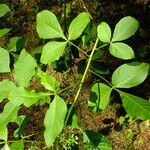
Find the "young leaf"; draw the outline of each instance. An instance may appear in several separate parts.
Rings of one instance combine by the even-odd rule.
[[[85,131],[87,132],[83,132],[83,136],[84,148],[87,150],[112,150],[112,148],[110,144],[110,143],[106,137],[98,133],[91,131]]]
[[[74,113],[72,117],[71,128],[79,128],[78,122],[78,118],[76,114]]]
[[[24,45],[24,39],[21,37],[19,37],[15,36],[17,37],[12,37],[9,41],[9,43],[7,45],[7,50],[10,52],[16,52],[18,50],[22,51],[21,50],[23,49]]]
[[[4,80],[0,82],[0,103],[3,99],[8,98],[9,93],[16,88],[16,85],[14,83],[9,80]]]
[[[28,53],[24,50],[22,50],[21,54],[19,56],[17,61],[15,62],[14,67],[14,77],[16,81],[17,81],[19,85],[24,86],[28,86],[29,82],[34,74],[35,74],[35,68],[37,64],[36,63],[35,59]]]
[[[0,39],[2,37],[6,34],[12,29],[8,28],[3,28],[5,29],[0,29]]]
[[[112,42],[125,40],[126,39],[132,36],[137,30],[139,25],[138,21],[134,18],[130,16],[128,16],[123,18],[116,24],[116,25],[112,39]]]
[[[138,119],[145,120],[150,119],[150,103],[149,101],[139,97],[123,92],[120,91],[119,93],[121,97],[123,104],[124,107],[128,114],[132,116],[137,118]]]
[[[108,104],[109,102],[110,95],[112,90],[113,89],[108,86],[102,83],[95,83],[92,88],[91,91],[90,100],[89,98],[88,105],[92,107],[94,106],[95,108],[93,109],[97,111],[100,110],[104,110]]]
[[[102,22],[98,27],[98,29],[97,27],[98,36],[100,40],[101,41],[105,43],[109,43],[111,38],[111,29],[107,23],[106,22]]]
[[[121,59],[128,60],[126,59],[131,59],[135,57],[134,54],[134,52],[131,47],[124,43],[118,42],[114,43],[111,43],[109,47],[109,52],[114,56]]]
[[[22,140],[17,140],[19,141],[14,141],[10,146],[10,150],[24,150],[24,141]]]
[[[47,10],[45,10],[41,11],[39,14],[38,12],[36,20],[37,22],[37,26],[36,26],[39,37],[43,39],[61,38],[62,38],[66,39],[61,28],[59,23],[55,15],[51,12]]]
[[[10,72],[10,66],[9,68],[10,62],[9,53],[7,52],[8,51],[3,48],[0,48],[0,72]]]
[[[4,16],[5,14],[11,11],[9,7],[5,4],[0,4],[0,17]]]
[[[58,90],[59,86],[60,88],[60,83],[52,76],[48,75],[44,72],[39,69],[38,70],[37,75],[40,79],[41,80],[41,84],[47,89],[51,91],[57,92],[55,91]]]
[[[66,103],[61,98],[56,95],[54,99],[50,105],[50,106],[46,113],[44,121],[45,130],[44,132],[44,136],[47,147],[50,147],[54,142],[57,136],[59,135],[63,128],[64,124],[64,120],[66,115],[67,109]]]
[[[90,21],[90,17],[89,13],[85,12],[83,12],[79,14],[71,23],[69,27],[69,32],[68,30],[69,35],[68,40],[74,40],[78,38],[82,33],[84,29],[85,29],[87,25]]]
[[[51,41],[53,42],[48,42],[43,48],[41,58],[41,63],[46,64],[50,64],[50,63],[55,61],[57,60],[63,55],[65,47],[66,47],[67,42],[61,42]]]
[[[38,100],[43,99],[48,95],[45,93],[41,93],[43,92],[38,93],[33,90],[30,90],[30,91],[23,87],[19,87],[15,90],[14,90],[10,93],[8,98],[10,102],[12,102],[14,105],[19,106],[22,104],[23,104],[27,107],[29,107],[33,104],[37,102]]]
[[[149,68],[149,64],[145,63],[135,62],[130,63],[124,64],[117,68],[113,74],[112,77],[112,84],[117,88],[130,88],[138,85],[142,83],[146,78],[148,74]]]

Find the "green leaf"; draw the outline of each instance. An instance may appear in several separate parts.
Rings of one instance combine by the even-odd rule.
[[[129,16],[122,18],[116,25],[113,36],[112,41],[112,42],[125,40],[126,39],[132,36],[137,30],[139,25],[138,21],[134,18],[130,16]]]
[[[0,4],[0,17],[4,16],[5,14],[11,11],[9,7],[5,4]]]
[[[98,29],[97,27],[98,36],[100,40],[101,41],[105,43],[109,43],[111,38],[111,29],[107,23],[106,22],[102,22],[98,27]]]
[[[10,72],[10,67],[9,66],[10,62],[9,53],[7,52],[8,51],[3,48],[0,48],[0,73],[3,72]]]
[[[7,143],[6,143],[3,148],[0,149],[2,150],[10,150],[10,149]]]
[[[48,93],[44,93],[40,92],[38,93],[33,90],[27,90],[27,89],[23,87],[19,87],[15,90],[14,90],[10,93],[8,98],[10,102],[12,102],[14,105],[19,106],[22,104],[23,104],[27,107],[29,107],[33,104],[37,102],[38,100],[43,99],[47,96],[50,96],[46,94]]]
[[[66,103],[61,98],[56,95],[54,99],[50,105],[50,106],[46,113],[44,121],[45,130],[44,132],[44,136],[47,147],[53,146],[52,145],[54,142],[56,138],[60,133],[62,130],[64,126],[64,120],[66,115],[67,109]]]
[[[96,111],[96,112],[100,110],[104,110],[108,104],[109,102],[110,95],[112,90],[113,89],[108,86],[102,83],[96,83],[92,86],[90,98],[88,102],[88,104],[90,107],[94,107],[94,111]]]
[[[9,102],[4,106],[4,109],[2,113],[0,113],[0,121],[1,119],[0,123],[0,127],[4,125],[7,126],[8,123],[13,121],[17,118],[17,114],[20,107],[14,105],[13,103]]]
[[[8,28],[2,28],[4,29],[0,29],[0,38],[4,36],[6,34],[12,29]]]
[[[69,32],[68,30],[69,35],[68,40],[74,40],[78,38],[82,33],[84,29],[85,29],[87,25],[90,21],[90,17],[89,13],[85,12],[83,12],[79,14],[71,23],[69,27]]]
[[[24,50],[22,50],[21,54],[19,56],[17,61],[15,62],[14,67],[14,77],[18,84],[22,86],[28,86],[29,82],[35,73],[35,68],[37,64],[36,63],[35,59],[28,53]]]
[[[15,138],[21,137],[23,134],[23,132],[27,124],[27,120],[28,120],[26,116],[25,115],[22,115],[18,116],[15,120],[15,121],[18,125],[19,127],[15,130],[13,135],[14,135]]]
[[[106,137],[98,133],[91,131],[85,131],[87,132],[83,132],[83,136],[84,148],[87,150],[112,150],[111,144],[110,143]]]
[[[79,128],[78,122],[78,118],[76,114],[74,113],[72,117],[71,128]]]
[[[12,82],[9,80],[4,80],[0,82],[0,102],[4,99],[8,98],[9,93],[16,88],[16,85]]]
[[[119,93],[121,97],[123,104],[123,105],[125,109],[129,115],[137,118],[138,119],[145,120],[150,119],[150,103],[149,101],[139,97],[123,92],[119,91]]]
[[[24,41],[22,37],[19,37],[15,36],[17,37],[13,37],[9,40],[9,44],[8,42],[7,47],[8,51],[12,52],[16,52],[18,50],[22,50],[24,46]]]
[[[8,102],[4,107],[3,113],[2,111],[0,114],[0,139],[2,139],[6,141],[7,141],[7,136],[8,132],[7,129],[7,125],[9,122],[13,122],[17,117],[18,111],[20,107],[18,107],[14,105],[10,102]]]
[[[65,47],[66,47],[67,42],[61,42],[51,41],[53,42],[48,42],[43,48],[41,58],[41,63],[46,64],[50,64],[50,63],[55,61],[57,60],[63,55]]]
[[[140,84],[145,80],[148,75],[149,68],[149,64],[145,63],[137,62],[134,62],[130,63],[124,64],[117,68],[113,74],[112,77],[112,84],[117,88],[130,88],[136,86]]]
[[[0,140],[2,140],[7,141],[8,135],[8,130],[6,126],[7,125],[1,125],[0,128]]]
[[[61,28],[59,23],[55,15],[51,12],[47,10],[45,10],[41,11],[40,13],[38,13],[36,18],[37,24],[36,28],[38,33],[39,37],[43,39],[61,38],[66,39]]]
[[[38,70],[37,75],[40,79],[41,80],[41,84],[48,90],[56,92],[59,88],[60,87],[60,83],[52,76],[48,75],[44,72],[39,69]]]
[[[10,150],[24,150],[24,144],[23,140],[17,140],[19,141],[14,141],[10,146]]]
[[[131,59],[135,57],[134,54],[134,52],[130,46],[124,43],[118,42],[116,43],[111,43],[109,49],[110,53],[114,56],[121,59],[128,60],[126,59]]]

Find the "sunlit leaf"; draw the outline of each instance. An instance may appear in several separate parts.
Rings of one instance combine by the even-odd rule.
[[[28,53],[24,50],[22,50],[21,54],[19,56],[17,61],[15,62],[14,67],[14,77],[18,84],[22,86],[28,86],[29,82],[35,73],[35,68],[37,64],[36,65],[36,60]]]
[[[137,118],[138,119],[145,120],[150,119],[150,103],[149,101],[139,97],[123,92],[119,91],[121,92],[119,92],[123,103],[123,105],[128,114],[132,116]]]
[[[10,102],[8,102],[4,107],[3,111],[0,113],[0,139],[2,139],[6,141],[7,139],[8,130],[7,132],[7,126],[9,122],[13,122],[17,117],[18,111],[20,107],[14,105]]]
[[[88,102],[88,104],[90,107],[94,107],[94,111],[104,110],[108,104],[109,103],[110,95],[112,90],[113,89],[108,86],[102,83],[96,83],[92,86],[90,98]]]
[[[130,88],[136,86],[140,84],[145,80],[148,75],[149,68],[149,64],[145,63],[135,62],[130,63],[124,64],[117,68],[113,74],[112,77],[112,83],[115,87],[120,88]]]
[[[57,60],[63,55],[67,42],[61,42],[51,41],[53,42],[48,42],[43,48],[40,62],[44,64],[49,64]]]
[[[8,51],[3,48],[0,48],[0,73],[3,72],[10,72],[10,66],[9,68],[10,62],[9,53],[7,52]]]
[[[132,36],[137,30],[139,25],[138,21],[134,18],[130,16],[129,16],[122,18],[116,25],[113,36],[112,41],[112,42],[125,40],[126,39]]]
[[[14,90],[10,93],[8,98],[10,102],[11,102],[15,105],[18,106],[22,104],[23,104],[27,107],[28,107],[37,102],[38,100],[43,99],[47,96],[47,93],[38,92],[40,93],[38,93],[33,90],[29,90],[23,87],[19,87],[15,90]]]
[[[41,11],[39,14],[38,12],[36,20],[37,22],[37,31],[40,38],[45,39],[59,38],[63,38],[66,39],[61,28],[59,23],[55,15],[51,12],[47,10],[45,10]]]
[[[38,70],[37,75],[40,79],[41,80],[41,84],[47,89],[51,91],[55,91],[58,90],[59,86],[60,88],[60,84],[54,77],[47,74],[39,69]]]
[[[8,80],[4,80],[0,82],[0,103],[3,99],[8,98],[9,93],[16,88],[16,86],[12,81]]]
[[[48,147],[52,146],[57,136],[59,135],[63,128],[64,124],[64,120],[66,115],[67,109],[66,103],[61,98],[57,96],[55,96],[55,97],[46,113],[44,121],[45,130],[44,132],[44,136],[47,147]]]
[[[0,4],[0,17],[4,16],[5,14],[11,11],[9,7],[5,4]]]
[[[84,29],[85,29],[87,25],[90,21],[90,17],[89,13],[85,12],[83,12],[79,14],[71,23],[69,27],[69,32],[68,30],[69,35],[68,39],[71,40],[77,39],[82,33]]]
[[[128,60],[126,59],[131,59],[135,57],[134,54],[134,52],[130,46],[124,43],[118,42],[114,43],[111,43],[109,49],[110,53],[114,56],[121,59]]]
[[[8,28],[2,28],[4,29],[0,29],[0,38],[4,36],[6,34],[12,29]]]
[[[1,150],[11,150],[8,145],[7,142],[2,149],[1,147]]]
[[[106,22],[102,22],[98,27],[97,29],[98,35],[98,36],[100,40],[101,41],[105,43],[110,42],[111,36],[111,29],[107,23]]]
[[[17,140],[19,141],[14,141],[10,146],[10,150],[24,150],[24,144],[23,140]]]

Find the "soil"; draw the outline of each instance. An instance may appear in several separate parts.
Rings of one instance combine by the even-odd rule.
[[[36,23],[35,19],[38,12],[44,9],[48,9],[54,12],[60,19],[64,13],[64,7],[65,3],[71,4],[71,11],[67,19],[61,20],[62,25],[64,22],[64,30],[69,23],[67,20],[74,17],[80,12],[88,10],[93,18],[92,19],[93,25],[103,21],[109,22],[110,26],[114,27],[118,20],[125,16],[130,15],[138,19],[140,23],[140,28],[137,34],[132,39],[126,41],[132,46],[140,60],[146,62],[150,63],[150,27],[149,29],[150,21],[150,7],[149,0],[107,0],[103,1],[91,0],[87,1],[77,0],[68,1],[54,0],[49,1],[47,0],[1,0],[1,3],[6,3],[11,8],[12,12],[5,17],[3,22],[0,22],[0,27],[7,27],[12,28],[12,31],[0,40],[0,45],[6,45],[10,37],[17,36],[24,36],[26,40],[25,43],[25,48],[31,52],[39,46],[41,42],[36,32]],[[125,116],[125,112],[117,95],[111,97],[110,105],[101,113],[93,113],[88,107],[87,102],[90,92],[91,84],[97,80],[97,77],[89,73],[77,103],[75,107],[80,126],[87,130],[92,130],[106,135],[110,141],[114,150],[150,150],[150,121],[134,121],[130,124],[127,120],[123,125],[119,125],[119,120],[120,116]],[[79,62],[85,58],[80,58],[74,57],[70,65],[72,67],[62,72],[55,71],[51,66],[46,67],[46,72],[51,75],[55,76],[58,80],[62,82],[62,89],[68,86],[72,87],[61,95],[66,101],[69,106],[71,104],[77,89],[81,77],[78,74],[78,70]],[[44,116],[47,109],[47,105],[41,106],[35,105],[30,108],[22,108],[19,112],[20,115],[25,115],[29,118],[23,134],[27,136],[29,141],[44,141],[43,134],[44,129],[43,122]],[[147,99],[150,99],[150,77],[148,77],[145,82],[136,88],[128,90],[128,92]],[[111,57],[105,53],[101,61],[109,60],[108,67],[110,68],[110,72],[113,72],[115,68],[121,64],[122,62]],[[25,146],[25,150],[46,149],[44,143],[40,142],[28,142]],[[34,88],[38,91],[42,91],[44,90],[40,84],[36,79],[33,79],[30,88]],[[14,140],[13,131],[17,128],[16,124],[11,123],[9,126],[9,140]],[[0,74],[0,80],[7,79],[14,81],[11,73],[9,74]],[[147,54],[141,57],[139,51],[141,51],[146,50]],[[83,150],[83,142],[81,139],[79,149]],[[106,78],[110,79],[109,74]],[[6,103],[4,102],[1,107]]]

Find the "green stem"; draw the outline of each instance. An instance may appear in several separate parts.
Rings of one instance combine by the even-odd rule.
[[[82,78],[80,83],[79,88],[73,102],[71,107],[68,112],[65,122],[65,126],[67,123],[69,118],[72,111],[77,100],[79,96],[84,82],[88,71],[92,60],[92,57],[97,46],[98,42],[98,38],[97,38],[91,53],[89,59],[85,70]]]
[[[112,85],[112,84],[103,77],[95,72],[91,70],[89,70],[89,71],[99,77],[111,86],[109,87],[113,87],[111,88],[117,91],[121,91],[117,89]]]
[[[75,47],[85,55],[88,57],[90,56],[85,53],[87,52],[85,52],[79,47],[70,41],[68,41],[69,43],[70,44],[74,46]]]

